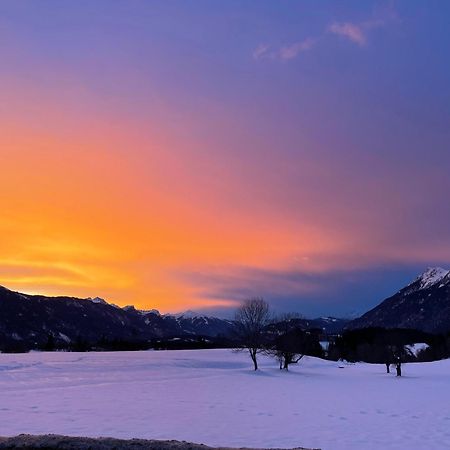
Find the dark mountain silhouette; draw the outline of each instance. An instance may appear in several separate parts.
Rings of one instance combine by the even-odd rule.
[[[194,336],[215,337],[219,335],[229,335],[233,326],[231,321],[202,316],[192,317],[161,315],[156,311],[140,311],[132,307],[121,308],[98,298],[51,297],[23,294],[0,287],[0,345],[22,344],[28,348],[38,348],[46,345],[50,338],[54,346],[67,346],[81,341],[90,343],[118,341],[139,342],[183,336]]]
[[[172,340],[173,347],[175,340],[180,344],[192,342],[206,342],[212,346],[219,341],[224,346],[227,339],[233,339],[234,321],[209,316],[191,311],[173,315],[169,314],[162,315],[156,310],[141,311],[130,305],[122,308],[97,297],[84,299],[69,297],[52,297],[24,294],[0,287],[0,349],[66,348],[83,348],[84,344],[96,345],[100,342],[103,348],[129,348],[122,343],[146,343],[166,348],[166,343]],[[342,319],[325,317],[318,319],[296,319],[295,327],[306,329],[319,329],[326,333],[336,334],[348,322]]]
[[[372,327],[397,328],[406,328],[415,329],[432,333],[438,333],[450,331],[450,271],[442,268],[429,268],[411,283],[359,318],[354,320],[347,325],[346,329],[352,329]]]

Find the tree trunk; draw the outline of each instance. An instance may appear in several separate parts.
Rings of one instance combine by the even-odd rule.
[[[389,373],[390,373],[390,364],[388,363],[386,363],[386,372]]]
[[[255,371],[258,370],[258,366],[257,362],[256,351],[252,350],[250,350],[250,355],[254,365],[254,369]]]

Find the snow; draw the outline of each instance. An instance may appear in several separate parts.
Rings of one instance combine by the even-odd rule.
[[[202,318],[206,318],[210,317],[195,311],[191,310],[188,310],[183,312],[174,314],[166,314],[167,316],[172,317],[179,319],[183,318],[186,319]]]
[[[429,346],[427,343],[414,343],[416,344],[406,345],[405,346],[406,350],[410,352],[412,355],[417,356],[421,351],[425,350],[430,347]]]
[[[71,341],[71,340],[68,336],[61,332],[58,333],[58,334],[60,338],[66,342],[66,343],[70,343]]]
[[[313,447],[329,450],[376,449],[448,449],[450,440],[450,360],[418,364],[404,364],[402,378],[386,373],[384,365],[355,364],[347,365],[306,357],[288,372],[278,370],[275,360],[261,358],[261,371],[253,372],[247,354],[222,350],[121,352],[0,354],[0,435],[10,436],[22,433],[54,433],[89,436],[109,436],[121,438],[178,439],[218,446],[253,447]]]
[[[91,301],[92,303],[101,304],[108,304],[105,300],[99,297],[91,298],[90,296],[87,300]]]
[[[415,280],[420,282],[420,289],[425,289],[434,285],[438,283],[450,273],[450,270],[444,269],[440,267],[433,268],[429,268],[421,275]]]

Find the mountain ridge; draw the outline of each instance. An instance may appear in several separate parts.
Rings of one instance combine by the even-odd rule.
[[[209,342],[232,338],[235,325],[233,320],[219,318],[191,311],[175,314],[162,314],[156,310],[140,310],[131,305],[120,307],[98,297],[79,298],[63,296],[49,297],[41,295],[25,294],[0,286],[0,346],[20,344],[30,348],[43,348],[51,341],[55,346],[74,345],[80,341],[89,343],[122,341],[126,342],[153,342],[170,339],[207,339]],[[336,333],[347,322],[343,319],[325,318],[323,319],[301,319],[296,325],[305,328],[319,328],[326,332]]]
[[[358,318],[347,324],[346,329],[352,329],[373,327],[396,328],[409,328],[434,333],[446,332],[450,330],[450,270],[439,267],[429,267],[410,283]]]

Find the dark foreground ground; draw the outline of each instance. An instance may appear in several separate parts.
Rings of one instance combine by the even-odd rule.
[[[0,437],[0,449],[15,449],[32,450],[36,449],[45,450],[144,450],[209,450],[214,449],[205,445],[190,443],[182,441],[171,441],[149,440],[138,439],[126,440],[111,438],[95,438],[71,437],[56,435],[41,435],[37,436],[23,434],[18,436],[6,438]],[[215,450],[232,450],[228,448],[215,448]],[[309,450],[300,447],[291,450]],[[263,449],[253,449],[256,450],[265,450]]]

